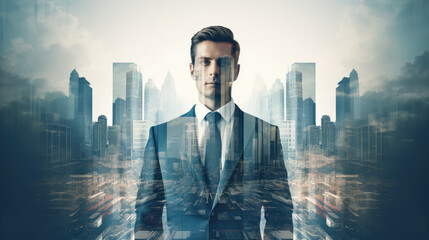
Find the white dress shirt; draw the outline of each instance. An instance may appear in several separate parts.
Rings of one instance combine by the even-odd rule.
[[[217,126],[220,132],[221,138],[222,147],[221,158],[221,169],[223,169],[225,159],[230,141],[232,129],[234,118],[235,104],[232,98],[231,101],[226,104],[217,110],[215,111],[219,112],[222,117],[217,123]],[[208,113],[212,111],[203,104],[198,101],[195,108],[196,120],[197,122],[198,144],[201,160],[202,165],[205,166],[205,153],[206,137],[209,133],[209,124],[205,117]]]

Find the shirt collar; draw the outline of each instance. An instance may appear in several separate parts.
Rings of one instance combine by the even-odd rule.
[[[232,118],[234,116],[235,106],[234,100],[231,97],[231,101],[230,101],[216,111],[220,113],[223,118],[226,122],[229,122]],[[212,111],[203,104],[202,103],[198,101],[196,104],[195,111],[196,116],[199,124],[200,123],[204,120],[204,119],[207,114]]]

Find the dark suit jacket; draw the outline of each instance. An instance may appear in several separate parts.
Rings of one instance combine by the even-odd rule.
[[[163,207],[166,206],[168,227],[173,238],[186,239],[261,239],[260,227],[261,210],[263,206],[266,222],[264,233],[267,239],[283,239],[287,235],[291,235],[293,230],[292,221],[292,203],[287,178],[287,173],[283,159],[278,127],[272,125],[242,111],[236,106],[230,144],[222,171],[217,194],[210,194],[203,167],[200,160],[197,139],[195,109],[195,105],[189,112],[171,121],[151,128],[148,142],[146,146],[140,184],[136,204],[137,217],[135,226],[136,238],[143,238],[156,239],[162,232],[162,217]]]

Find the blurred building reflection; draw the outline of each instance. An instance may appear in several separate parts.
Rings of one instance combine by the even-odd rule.
[[[99,116],[97,122],[92,123],[92,90],[89,82],[74,69],[70,75],[69,96],[59,92],[50,92],[41,97],[35,94],[34,86],[29,84],[21,102],[4,112],[13,119],[22,119],[28,127],[26,133],[30,139],[38,139],[33,150],[36,154],[38,176],[32,184],[35,190],[35,205],[40,218],[49,222],[46,232],[55,229],[54,237],[72,239],[133,239],[137,190],[149,128],[169,115],[160,115],[160,107],[157,103],[164,97],[162,108],[166,110],[171,99],[164,95],[175,90],[165,86],[162,94],[150,78],[144,86],[145,98],[142,98],[142,74],[135,69],[135,64],[118,65],[114,63],[114,85],[126,81],[124,100],[119,93],[113,104],[113,125],[108,127],[106,115]],[[358,73],[354,70],[340,81],[336,90],[336,105],[337,121],[333,122],[328,115],[322,115],[320,127],[315,124],[315,95],[305,93],[305,86],[314,92],[315,80],[315,63],[293,65],[286,78],[286,85],[278,78],[269,91],[264,87],[253,92],[258,94],[251,99],[253,111],[279,126],[285,162],[288,169],[290,185],[294,207],[294,239],[360,239],[371,238],[391,201],[389,194],[392,184],[387,172],[390,167],[388,149],[395,145],[393,136],[405,136],[406,132],[395,131],[395,123],[405,116],[400,116],[405,106],[380,92],[369,91],[359,96]],[[175,239],[186,239],[188,232],[175,232],[164,229],[168,238]],[[169,162],[167,169],[171,175],[179,169],[183,162]],[[191,194],[198,194],[197,188],[188,187],[184,181],[176,190],[186,189]],[[159,236],[154,232],[139,232],[137,237]],[[170,148],[191,147],[182,142],[166,147]],[[2,119],[4,126],[15,126],[14,121]],[[173,79],[169,73],[164,81],[172,83]],[[186,210],[188,203],[178,203]],[[124,144],[131,149],[124,152]],[[17,128],[10,129],[16,132],[22,131]],[[240,205],[228,204],[239,209]],[[119,72],[118,66],[126,68]]]

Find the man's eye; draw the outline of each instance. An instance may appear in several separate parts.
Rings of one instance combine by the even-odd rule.
[[[203,60],[202,63],[204,65],[209,65],[210,63],[210,61],[208,60]]]
[[[231,62],[231,59],[229,58],[223,58],[219,59],[219,65],[224,66],[230,66]]]

